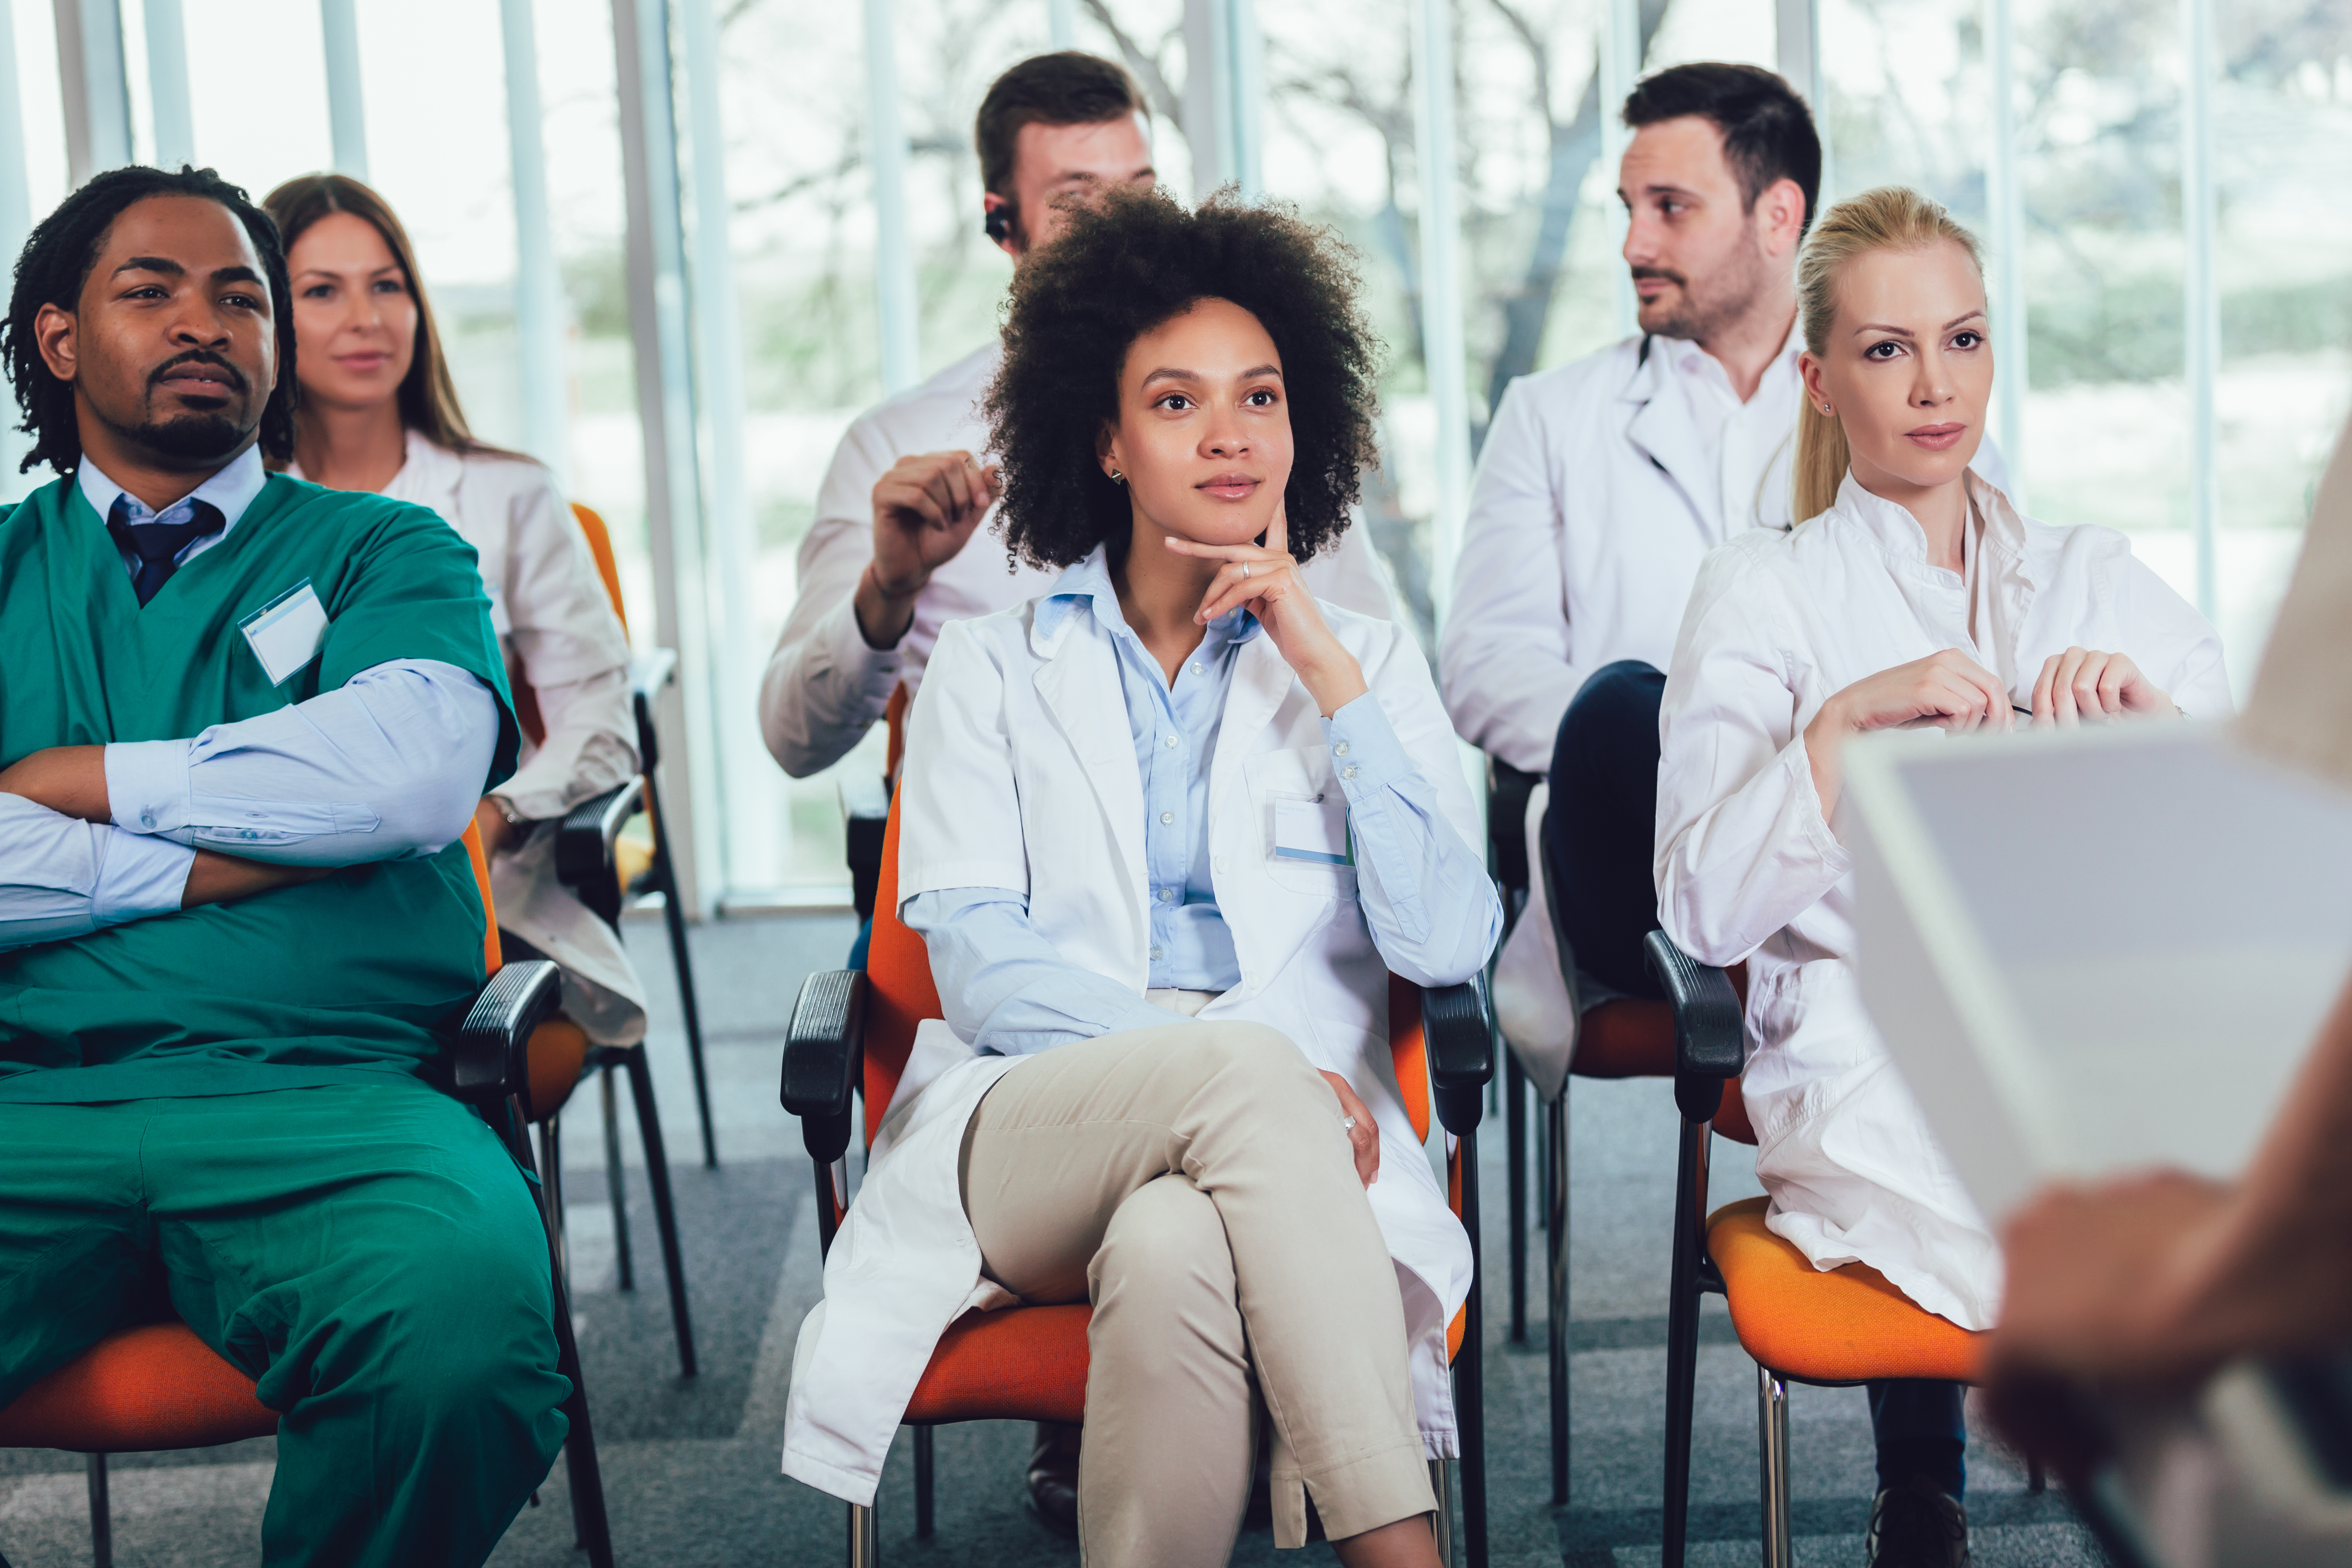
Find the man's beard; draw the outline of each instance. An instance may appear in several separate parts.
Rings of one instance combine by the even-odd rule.
[[[251,426],[240,426],[224,412],[189,412],[166,420],[152,420],[120,431],[129,440],[159,456],[194,463],[224,459],[236,453],[251,433]]]
[[[1712,341],[1747,314],[1765,290],[1765,261],[1758,248],[1743,248],[1736,260],[1698,288],[1682,280],[1680,304],[1667,318],[1646,330],[1664,338],[1702,342]]]

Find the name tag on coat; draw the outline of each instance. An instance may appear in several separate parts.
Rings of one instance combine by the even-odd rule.
[[[239,622],[239,627],[273,686],[279,685],[310,663],[321,647],[330,621],[310,579],[306,578]]]
[[[1332,792],[1312,799],[1277,798],[1275,803],[1275,858],[1344,867],[1354,864],[1344,795]]]

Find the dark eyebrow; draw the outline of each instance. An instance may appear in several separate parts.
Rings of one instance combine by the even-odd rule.
[[[211,280],[215,283],[238,282],[262,283],[263,279],[253,268],[239,264],[215,269],[211,275]]]
[[[1243,373],[1241,379],[1249,379],[1267,375],[1281,376],[1281,370],[1279,365],[1269,363],[1254,367]]]
[[[1163,367],[1151,372],[1143,378],[1141,384],[1147,387],[1156,381],[1164,379],[1197,382],[1202,379],[1199,373],[1178,368]]]
[[[185,268],[179,262],[160,257],[138,256],[128,258],[115,268],[113,275],[118,276],[124,272],[137,270],[153,271],[175,277],[185,275]]]

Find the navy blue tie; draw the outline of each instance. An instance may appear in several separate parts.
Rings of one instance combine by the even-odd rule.
[[[120,549],[131,552],[139,560],[132,584],[140,604],[143,608],[177,569],[177,555],[195,540],[220,531],[226,522],[222,511],[202,500],[190,501],[191,516],[187,522],[131,522],[132,497],[121,492],[114,501],[105,526]]]

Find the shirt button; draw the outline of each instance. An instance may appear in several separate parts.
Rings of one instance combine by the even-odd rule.
[[[1160,946],[1154,945],[1150,950],[1150,959],[1155,963],[1160,961],[1162,957],[1162,951]]]
[[[1164,888],[1160,892],[1159,897],[1162,902],[1172,902],[1176,893],[1173,889]]]
[[[1349,753],[1349,746],[1348,742],[1342,741],[1335,744],[1333,749],[1336,755],[1344,756]]]
[[[1163,826],[1172,825],[1174,819],[1173,812],[1164,812],[1160,815],[1160,821]]]
[[[1176,749],[1180,743],[1179,736],[1171,735],[1166,738],[1165,744],[1170,749]]]
[[[152,812],[142,812],[141,820],[142,826],[152,828],[155,826],[155,819]]]
[[[1341,769],[1341,778],[1352,781],[1357,775],[1358,772],[1356,765],[1350,764]]]
[[[1205,674],[1204,667],[1201,663],[1195,662],[1190,666],[1191,672],[1196,675]]]

